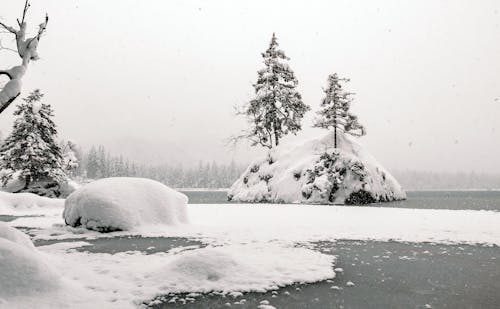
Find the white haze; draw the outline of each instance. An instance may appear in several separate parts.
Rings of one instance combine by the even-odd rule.
[[[61,137],[74,139],[84,145],[102,144],[133,159],[157,162],[170,160],[188,164],[203,160],[227,161],[233,158],[242,161],[250,161],[255,153],[242,146],[236,151],[225,148],[223,140],[245,127],[245,119],[233,117],[233,106],[242,104],[251,97],[257,70],[262,67],[260,54],[268,45],[272,32],[276,32],[281,47],[291,59],[290,63],[298,78],[304,101],[316,110],[323,95],[321,89],[328,74],[335,72],[353,79],[349,87],[357,93],[353,109],[368,129],[368,135],[359,140],[388,168],[445,171],[500,172],[500,130],[498,126],[500,114],[500,1],[216,1],[46,0],[34,1],[29,17],[33,27],[40,22],[44,13],[48,12],[51,18],[46,36],[41,41],[39,51],[42,59],[31,66],[25,80],[24,95],[34,88],[41,88],[46,95],[45,101],[54,107]],[[0,15],[4,22],[15,23],[24,2],[20,0],[1,0]],[[12,106],[0,118],[0,128],[5,134],[12,128]],[[0,50],[0,68],[6,68],[18,61],[12,53]],[[319,133],[309,128],[313,112],[304,122],[305,131],[300,139]],[[4,46],[12,43],[7,35],[2,35]]]

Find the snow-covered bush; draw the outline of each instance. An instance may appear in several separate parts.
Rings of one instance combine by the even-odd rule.
[[[245,202],[305,203],[336,204],[364,204],[397,200],[406,198],[405,192],[394,178],[370,155],[358,144],[343,134],[337,133],[338,148],[333,148],[334,140],[334,134],[330,133],[323,138],[310,141],[290,151],[280,149],[270,153],[264,158],[253,163],[233,185],[228,194],[228,199],[232,201]]]
[[[38,293],[51,291],[57,289],[60,285],[60,277],[54,269],[45,262],[44,258],[39,252],[35,250],[29,238],[21,232],[0,222],[0,299],[8,300],[20,296],[30,296]]]
[[[159,224],[174,225],[187,222],[187,205],[188,197],[158,182],[149,179],[118,177],[101,179],[79,188],[66,199],[63,216],[67,224],[75,227],[80,226],[90,229],[105,232],[124,230],[131,230],[138,226]]]

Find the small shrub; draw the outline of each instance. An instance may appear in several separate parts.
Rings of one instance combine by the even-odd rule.
[[[345,201],[346,206],[347,205],[361,205],[373,203],[377,202],[377,200],[368,192],[362,189],[356,192],[352,192],[349,196]]]
[[[251,173],[255,173],[259,171],[259,165],[253,165],[250,170]]]

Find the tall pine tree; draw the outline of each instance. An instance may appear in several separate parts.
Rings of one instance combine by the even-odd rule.
[[[321,104],[321,108],[318,114],[319,116],[314,123],[314,127],[318,127],[327,129],[334,128],[334,147],[337,148],[337,130],[347,133],[354,136],[362,136],[366,134],[365,128],[358,122],[358,118],[350,112],[350,106],[353,100],[353,93],[347,91],[343,89],[343,84],[350,81],[348,78],[339,78],[337,74],[335,73],[328,77],[327,83],[327,88],[324,88],[325,96]]]
[[[14,123],[13,130],[0,147],[0,168],[9,171],[1,178],[4,185],[16,174],[26,182],[23,191],[30,191],[30,185],[34,185],[38,182],[46,182],[60,184],[65,178],[65,174],[62,167],[62,157],[61,150],[56,139],[57,133],[56,126],[52,119],[53,115],[53,111],[50,105],[39,102],[44,95],[37,89],[30,94],[17,108],[13,115],[19,116]]]
[[[263,54],[265,67],[258,72],[258,77],[257,82],[253,86],[255,90],[255,96],[244,108],[240,113],[247,117],[251,127],[240,138],[247,138],[252,142],[252,146],[261,145],[270,149],[279,145],[279,140],[285,135],[289,133],[296,134],[301,128],[301,120],[310,107],[303,103],[300,93],[296,89],[298,82],[293,71],[290,68],[287,63],[289,59],[282,50],[278,48],[278,44],[274,32],[269,47]]]

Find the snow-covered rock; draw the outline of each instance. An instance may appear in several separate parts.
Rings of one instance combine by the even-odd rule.
[[[56,290],[60,285],[60,275],[45,261],[45,257],[26,242],[31,240],[25,238],[12,228],[2,224],[0,227],[0,299],[7,300],[18,297],[27,297],[41,293]]]
[[[124,230],[130,230],[143,225],[176,225],[180,223],[187,223],[187,205],[188,197],[154,180],[138,178],[117,177],[97,180],[78,189],[66,199],[63,215],[66,224],[73,226],[82,226],[89,229],[105,232]]]
[[[31,240],[27,235],[20,231],[15,228],[9,226],[5,223],[4,222],[0,222],[0,239],[5,239],[30,249],[34,249],[35,248]]]
[[[249,166],[240,178],[233,184],[228,193],[228,200],[242,202],[306,203],[333,204],[364,204],[376,202],[382,202],[405,199],[406,195],[397,181],[361,146],[348,137],[342,134],[337,134],[338,147],[334,149],[334,135],[330,133],[323,138],[312,140],[290,151],[282,149],[268,153],[266,158],[258,160]]]

